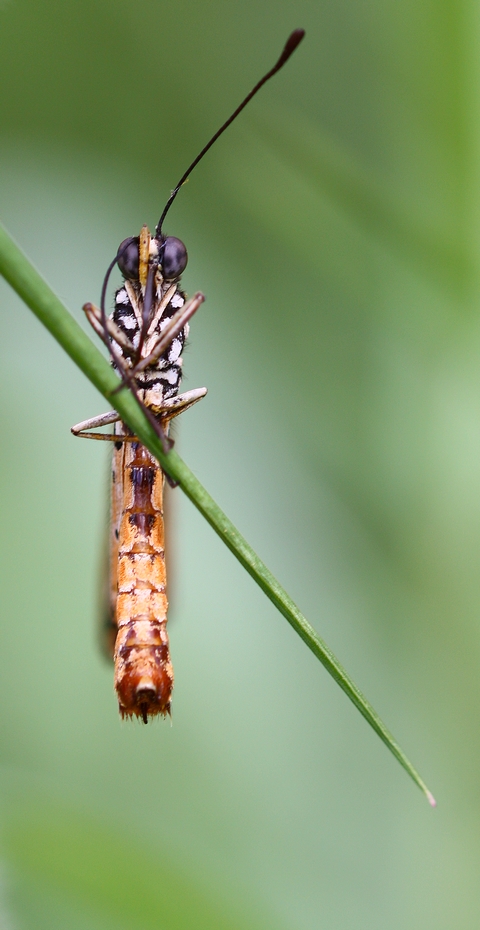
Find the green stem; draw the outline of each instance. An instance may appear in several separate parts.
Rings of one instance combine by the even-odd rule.
[[[286,592],[183,461],[173,448],[167,455],[163,452],[159,439],[132,395],[127,389],[114,393],[119,384],[118,378],[109,364],[4,229],[0,225],[0,272],[99,391],[117,411],[123,420],[158,460],[166,472],[174,479],[239,561],[320,661],[419,787],[433,806],[435,802],[424,782],[374,710],[321,638],[316,633]]]

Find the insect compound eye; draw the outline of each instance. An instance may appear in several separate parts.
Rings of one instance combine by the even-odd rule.
[[[139,237],[129,237],[120,244],[117,254],[117,263],[120,270],[124,277],[130,280],[138,280],[139,274]]]
[[[180,276],[186,267],[188,259],[187,251],[182,241],[175,237],[166,237],[160,249],[162,273],[165,279],[174,279]]]

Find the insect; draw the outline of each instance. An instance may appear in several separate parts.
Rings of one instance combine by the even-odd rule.
[[[115,667],[114,685],[122,718],[141,718],[146,725],[150,717],[170,714],[174,675],[169,651],[164,541],[163,496],[164,475],[158,462],[130,431],[114,410],[72,426],[74,436],[111,441],[113,446],[108,594],[110,638]],[[129,237],[122,242],[105,275],[99,308],[88,302],[83,308],[92,327],[108,348],[113,366],[142,407],[160,438],[166,452],[173,445],[168,435],[171,420],[203,398],[207,392],[205,387],[178,394],[182,372],[182,353],[189,330],[189,321],[205,299],[199,291],[188,301],[181,287],[181,276],[187,264],[187,251],[182,241],[163,232],[165,217],[178,192],[200,160],[263,85],[284,65],[304,36],[304,31],[298,28],[290,36],[276,64],[258,83],[204,147],[183,175],[168,199],[153,236],[144,225],[138,237]],[[113,313],[108,318],[105,307],[109,277],[116,264],[125,280],[115,294]],[[95,432],[99,427],[113,425],[113,433]]]

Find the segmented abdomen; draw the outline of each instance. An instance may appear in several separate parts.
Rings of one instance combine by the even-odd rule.
[[[122,717],[140,716],[146,724],[148,716],[169,714],[173,685],[173,668],[170,660],[167,630],[167,610],[163,507],[163,474],[160,466],[140,442],[123,443],[123,504],[118,530],[118,560],[116,622],[118,629],[115,647],[115,685]]]

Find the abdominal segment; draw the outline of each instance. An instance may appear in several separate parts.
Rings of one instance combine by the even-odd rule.
[[[118,528],[118,558],[116,615],[117,635],[114,654],[115,666],[115,687],[122,717],[140,717],[146,724],[149,716],[169,714],[173,684],[173,670],[170,659],[167,629],[167,610],[163,508],[163,474],[159,464],[139,442],[123,443],[123,495],[122,510]]]

